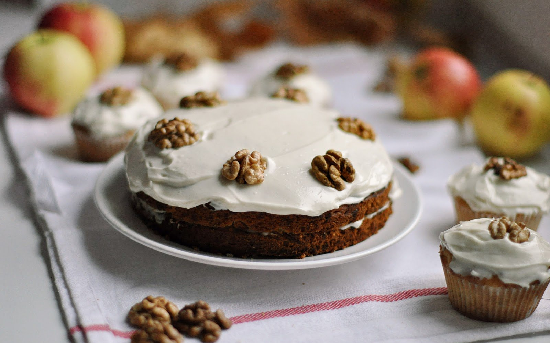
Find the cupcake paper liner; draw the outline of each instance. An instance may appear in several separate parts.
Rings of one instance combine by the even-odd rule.
[[[119,152],[125,149],[133,135],[133,132],[128,132],[123,135],[112,137],[107,137],[99,139],[92,136],[82,128],[73,125],[73,130],[80,157],[83,161],[90,162],[104,162],[106,161]]]
[[[463,198],[459,197],[454,197],[454,202],[455,206],[456,216],[457,223],[464,221],[468,221],[473,219],[482,218],[494,218],[507,217],[511,220],[517,222],[521,222],[525,223],[528,228],[532,230],[537,231],[540,222],[542,218],[542,214],[540,211],[536,213],[530,214],[517,213],[514,217],[507,216],[503,213],[499,213],[484,211],[474,211]]]
[[[536,309],[550,280],[543,283],[535,284],[528,287],[522,287],[518,285],[502,283],[499,279],[496,285],[493,279],[481,279],[471,276],[465,276],[454,273],[449,266],[451,258],[442,256],[442,262],[448,290],[448,295],[452,306],[460,313],[470,318],[478,320],[494,322],[512,322],[521,320],[530,316]],[[447,251],[447,255],[452,255]]]

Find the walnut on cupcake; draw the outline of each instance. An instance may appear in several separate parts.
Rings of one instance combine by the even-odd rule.
[[[182,98],[186,96],[193,95],[200,91],[207,92],[216,92],[221,88],[224,78],[224,71],[220,63],[208,58],[201,58],[183,53],[173,55],[162,59],[152,61],[145,70],[141,82],[142,86],[150,91],[157,99],[161,104],[165,110],[177,108]]]
[[[471,165],[464,168],[449,178],[447,188],[455,203],[456,217],[457,222],[484,217],[498,217],[505,216],[514,221],[523,222],[532,230],[537,230],[542,216],[550,210],[550,176],[540,173],[533,169],[522,165],[512,159],[505,157],[489,157],[483,165]]]
[[[516,222],[504,218],[481,218],[465,221],[440,234],[440,256],[443,267],[451,305],[459,312],[471,318],[485,321],[510,322],[521,320],[530,316],[536,308],[550,280],[550,244],[523,223]]]
[[[160,105],[149,92],[141,88],[132,89],[120,86],[116,86],[105,90],[96,96],[92,96],[80,102],[74,110],[71,123],[80,157],[83,161],[96,162],[103,162],[124,149],[137,129],[148,120],[160,116],[163,111]]]
[[[284,63],[267,75],[257,80],[251,87],[250,92],[250,96],[272,96],[280,91],[281,87],[289,89],[298,89],[304,92],[306,96],[298,95],[298,98],[303,102],[304,98],[307,98],[309,103],[315,106],[324,107],[328,107],[332,100],[332,92],[330,87],[326,81],[312,71],[310,67],[305,65],[290,63]],[[281,92],[279,97],[290,99],[297,96],[289,96]]]

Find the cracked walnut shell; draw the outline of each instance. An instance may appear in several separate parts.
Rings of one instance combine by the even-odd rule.
[[[358,136],[363,139],[366,139],[374,141],[376,137],[374,131],[370,125],[357,118],[345,117],[341,117],[337,119],[339,128],[347,132],[352,133]]]
[[[300,74],[304,74],[309,72],[309,67],[306,65],[297,65],[290,63],[285,63],[278,68],[275,73],[275,76],[279,78],[288,80]]]
[[[267,161],[258,151],[254,151],[251,153],[246,149],[242,149],[229,159],[222,167],[222,176],[229,180],[235,180],[239,183],[244,184],[258,184],[263,182],[264,178],[264,172],[267,167]]]
[[[108,89],[101,93],[100,98],[99,96],[100,103],[110,106],[119,106],[127,104],[130,100],[132,95],[132,90],[122,87],[119,86]]]
[[[502,163],[499,158],[495,157],[491,157],[487,162],[484,168],[485,171],[492,169],[494,170],[494,174],[499,176],[502,180],[509,180],[522,177],[527,175],[527,171],[525,167],[514,160],[507,157],[503,158]]]
[[[308,103],[309,99],[305,91],[301,89],[282,86],[271,96],[274,98],[281,98],[291,100],[300,103]]]
[[[179,105],[180,108],[188,108],[209,107],[213,107],[218,106],[224,103],[219,96],[218,92],[208,92],[200,91],[192,95],[186,96],[181,99]]]
[[[318,155],[311,161],[312,172],[316,179],[326,186],[332,187],[340,191],[346,188],[344,181],[349,182],[353,182],[355,175],[355,171],[349,159],[343,158],[341,152],[334,150],[328,150],[325,155]]]
[[[154,128],[148,136],[148,140],[153,142],[158,148],[162,149],[177,148],[195,143],[199,138],[199,134],[195,130],[193,125],[189,120],[176,117],[172,120],[164,119],[158,121]]]

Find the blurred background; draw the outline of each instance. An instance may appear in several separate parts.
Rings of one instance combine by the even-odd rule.
[[[461,0],[257,0],[242,1],[220,0],[182,1],[178,0],[98,0],[119,14],[125,22],[130,36],[149,37],[147,48],[164,49],[155,45],[164,30],[180,37],[185,36],[184,44],[201,46],[205,54],[225,59],[231,59],[244,51],[282,40],[301,45],[310,45],[332,41],[355,40],[365,45],[390,44],[397,41],[421,45],[432,44],[450,45],[473,61],[484,78],[499,70],[512,67],[528,69],[549,81],[550,77],[550,36],[549,31],[550,3],[545,0],[516,1],[512,0],[487,0],[483,1]],[[58,0],[0,0],[1,22],[0,53],[4,54],[20,38],[18,33],[27,32],[33,28],[39,15]],[[129,50],[126,61],[138,61],[141,57]],[[170,30],[159,26],[159,18],[171,23]],[[164,37],[166,43],[172,39]]]

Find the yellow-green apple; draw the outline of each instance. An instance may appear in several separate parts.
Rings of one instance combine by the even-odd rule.
[[[542,78],[528,71],[516,69],[509,69],[498,73],[489,79],[473,105],[471,119],[477,141],[481,148],[488,154],[499,156],[506,156],[514,158],[523,158],[537,153],[550,137],[550,88]]]
[[[6,57],[3,68],[3,75],[8,85],[9,91],[14,100],[23,108],[35,114],[50,117],[70,112],[76,104],[83,96],[94,80],[96,75],[93,59],[87,48],[74,36],[63,32],[51,30],[39,30],[25,37],[10,50]]]
[[[48,28],[67,32],[72,34],[79,38],[89,49],[95,61],[97,73],[100,74],[120,64],[124,53],[125,42],[123,25],[119,17],[109,9],[101,5],[93,3],[73,3],[70,2],[57,4],[44,14],[39,23],[39,28]]]
[[[432,47],[419,52],[414,58],[411,64],[399,70],[397,74],[397,91],[403,103],[403,118],[413,120],[427,120],[443,118],[452,118],[463,119],[468,113],[473,101],[478,94],[481,87],[481,81],[478,73],[474,66],[463,56],[447,48]]]

